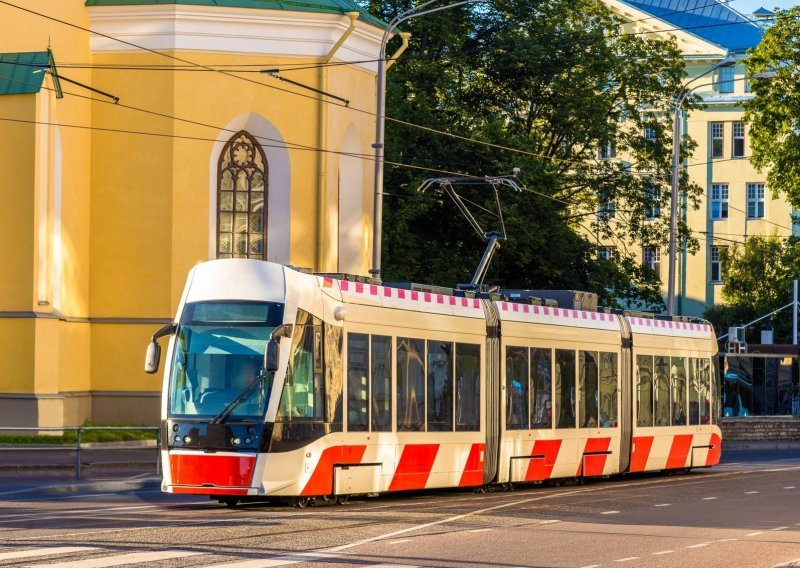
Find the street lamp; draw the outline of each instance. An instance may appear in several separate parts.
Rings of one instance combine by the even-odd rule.
[[[678,172],[680,156],[680,141],[681,137],[680,116],[682,105],[686,98],[695,89],[688,87],[695,81],[722,67],[730,67],[736,64],[736,57],[729,55],[710,69],[694,78],[681,88],[674,100],[673,143],[671,189],[670,212],[668,276],[667,312],[670,316],[674,315],[675,291],[676,242],[679,176]]]
[[[484,0],[463,0],[442,6],[426,8],[438,0],[427,0],[427,1],[397,15],[389,22],[382,38],[378,57],[376,118],[375,155],[374,186],[373,239],[373,253],[372,266],[370,273],[374,279],[380,280],[381,276],[382,207],[383,193],[383,177],[384,163],[383,158],[385,123],[386,65],[386,47],[391,34],[400,24],[410,19],[440,11],[475,3]]]

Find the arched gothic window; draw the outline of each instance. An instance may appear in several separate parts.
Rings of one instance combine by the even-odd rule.
[[[217,218],[217,258],[240,258],[265,259],[267,247],[266,236],[267,206],[267,162],[262,149],[256,140],[245,131],[239,131],[225,145],[219,159],[218,171]]]

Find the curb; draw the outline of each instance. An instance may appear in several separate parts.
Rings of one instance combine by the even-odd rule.
[[[4,492],[0,492],[0,497],[27,494],[61,494],[83,492],[110,491],[114,492],[119,491],[131,491],[154,488],[160,488],[161,484],[161,478],[146,478],[138,480],[78,482],[29,487]]]
[[[0,465],[0,480],[5,476],[16,474],[25,474],[35,472],[45,474],[70,473],[74,475],[76,468],[74,462],[73,464],[8,464]],[[117,471],[121,470],[136,471],[154,471],[156,467],[156,462],[149,463],[135,462],[98,462],[94,463],[81,463],[81,470],[96,472]]]

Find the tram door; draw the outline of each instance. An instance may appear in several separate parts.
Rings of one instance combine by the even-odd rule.
[[[632,436],[633,408],[633,380],[634,374],[633,369],[632,336],[628,320],[624,317],[619,317],[622,340],[620,363],[620,410],[619,414],[620,426],[620,455],[619,472],[627,471],[630,463]]]
[[[500,346],[500,323],[498,314],[493,303],[488,300],[481,300],[486,316],[487,333],[486,346],[486,390],[486,440],[484,466],[484,483],[491,483],[497,479],[500,448],[501,397],[500,378],[501,359]]]

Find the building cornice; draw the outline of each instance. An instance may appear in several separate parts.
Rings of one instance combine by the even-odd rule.
[[[141,48],[159,51],[178,51],[245,55],[324,58],[349,27],[350,20],[346,15],[282,10],[260,10],[244,8],[216,7],[164,4],[166,5],[96,6],[88,9],[92,34],[91,47],[92,53],[126,53],[141,52]],[[336,61],[353,62],[354,66],[374,73],[383,30],[358,20],[354,31],[336,53]]]

